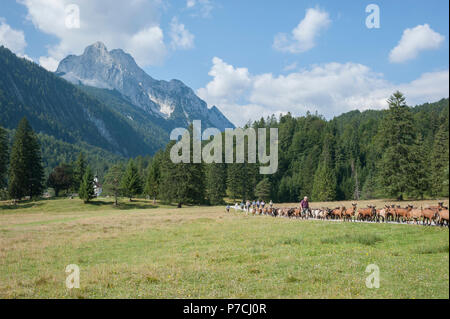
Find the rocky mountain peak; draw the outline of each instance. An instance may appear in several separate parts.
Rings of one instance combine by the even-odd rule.
[[[134,104],[149,113],[165,120],[173,122],[173,125],[186,126],[197,119],[205,123],[205,127],[216,127],[222,130],[235,127],[217,108],[209,109],[204,101],[197,96],[192,89],[185,85],[182,81],[174,79],[170,81],[159,81],[154,79],[138,66],[132,56],[121,49],[114,49],[109,51],[103,42],[96,42],[86,48],[81,56],[70,55],[61,61],[56,72],[65,79],[73,83],[109,89],[115,89]]]

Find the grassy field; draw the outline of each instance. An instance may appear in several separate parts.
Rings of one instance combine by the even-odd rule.
[[[224,207],[189,207],[180,209],[170,206],[155,206],[146,201],[122,202],[119,208],[114,208],[108,199],[95,200],[92,204],[85,205],[78,199],[60,199],[21,203],[15,207],[0,201],[0,298],[449,298],[449,232],[447,228],[410,225],[347,223],[293,220],[260,216],[246,216],[241,212],[226,213]],[[76,263],[80,269],[80,289],[66,289],[65,266]],[[376,264],[380,270],[380,289],[370,289],[365,286],[368,264]],[[314,207],[328,206],[335,207],[340,203],[315,203]],[[419,206],[434,202],[413,203]]]

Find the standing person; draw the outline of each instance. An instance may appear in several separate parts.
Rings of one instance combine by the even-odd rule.
[[[230,208],[230,206],[231,205],[227,204],[226,209],[227,212],[229,212]]]
[[[261,208],[264,209],[265,203],[263,199],[261,202]]]
[[[309,205],[308,198],[306,195],[300,203],[301,211],[302,216],[309,211]]]
[[[270,208],[273,208],[273,202],[271,199],[269,203]]]
[[[256,205],[259,210],[260,205],[260,201],[258,200],[257,199]]]
[[[256,202],[254,199],[252,204],[253,208],[257,207],[256,206]]]
[[[248,199],[246,202],[246,210],[248,213],[250,206],[250,202]]]

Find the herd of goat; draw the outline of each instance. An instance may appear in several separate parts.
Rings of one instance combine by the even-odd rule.
[[[385,205],[385,207],[378,209],[374,206],[370,205],[365,208],[357,208],[357,204],[353,203],[351,208],[347,208],[343,206],[332,209],[326,208],[316,209],[312,208],[304,210],[300,208],[283,208],[267,207],[263,208],[253,207],[249,207],[247,212],[256,215],[267,215],[275,217],[283,217],[305,219],[336,220],[349,221],[391,222],[406,223],[414,223],[419,224],[421,221],[423,225],[430,225],[449,226],[449,212],[448,207],[445,207],[441,201],[437,206],[429,206],[425,208],[416,208],[410,205],[403,208],[398,205]]]

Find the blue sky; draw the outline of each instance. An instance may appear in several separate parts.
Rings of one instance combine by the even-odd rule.
[[[18,54],[30,58],[50,70],[55,70],[58,61],[68,54],[81,54],[84,47],[96,41],[103,41],[110,50],[119,47],[131,53],[148,74],[158,79],[180,79],[195,90],[210,106],[216,105],[238,126],[257,117],[288,112],[301,115],[308,111],[316,111],[328,118],[353,109],[386,108],[385,100],[393,90],[400,89],[406,94],[409,104],[416,104],[448,97],[449,24],[448,1],[437,0],[425,1],[311,1],[201,0],[155,1],[135,0],[124,3],[102,0],[64,0],[51,2],[43,0],[7,0],[0,3],[0,42]],[[380,10],[380,28],[367,29],[365,8],[370,4],[377,4]],[[67,28],[65,8],[70,4],[77,4],[80,15],[80,28]]]

